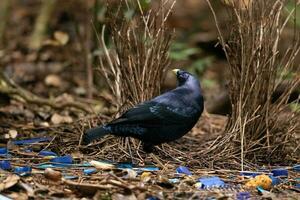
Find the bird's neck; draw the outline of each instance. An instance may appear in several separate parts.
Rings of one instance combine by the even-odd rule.
[[[191,79],[193,80],[189,80],[184,84],[179,87],[183,87],[186,88],[190,90],[194,93],[196,94],[200,94],[202,93],[200,84],[198,80],[195,80]]]
[[[188,91],[189,91],[189,95],[186,97],[190,99],[195,99],[195,100],[200,107],[203,103],[203,99],[202,92],[200,84],[198,80],[190,80],[184,84],[178,87],[184,89]]]

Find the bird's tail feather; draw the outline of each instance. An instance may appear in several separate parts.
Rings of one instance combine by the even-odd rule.
[[[84,144],[88,144],[92,142],[94,140],[102,137],[110,133],[109,132],[107,129],[106,129],[102,127],[95,127],[97,128],[89,129],[83,136],[82,143]]]

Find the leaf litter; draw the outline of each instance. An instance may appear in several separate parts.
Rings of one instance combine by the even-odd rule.
[[[13,199],[18,195],[24,199],[33,198],[37,199],[66,198],[79,199],[83,197],[90,198],[107,199],[203,199],[207,198],[224,199],[239,199],[262,198],[280,199],[284,196],[296,197],[299,192],[299,164],[290,167],[262,168],[249,166],[249,171],[240,171],[236,168],[216,167],[212,170],[206,162],[205,158],[199,158],[195,153],[200,142],[203,138],[202,134],[207,127],[201,125],[202,121],[192,132],[179,141],[157,147],[155,154],[148,155],[141,151],[136,141],[120,139],[109,136],[89,146],[79,146],[80,134],[84,128],[71,124],[65,124],[64,130],[60,126],[51,128],[47,135],[32,130],[28,135],[26,131],[17,131],[23,139],[12,139],[7,147],[1,147],[0,152],[1,183],[0,187],[1,195],[8,199]],[[217,128],[212,125],[215,129],[222,130],[221,126]],[[190,139],[192,134],[195,139]],[[186,143],[184,147],[180,144]],[[84,124],[84,120],[79,123]]]

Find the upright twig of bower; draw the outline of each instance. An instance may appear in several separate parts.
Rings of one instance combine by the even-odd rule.
[[[287,16],[282,13],[286,12],[285,5],[287,1],[283,0],[235,1],[237,0],[226,1],[228,8],[230,30],[225,30],[230,32],[229,38],[225,38],[223,32],[219,27],[217,17],[209,0],[207,0],[215,18],[221,44],[228,60],[228,69],[230,74],[229,81],[229,91],[232,107],[232,113],[226,128],[228,135],[215,145],[223,144],[216,151],[230,148],[234,152],[239,152],[242,165],[243,168],[244,159],[253,159],[263,161],[279,161],[288,155],[287,147],[293,145],[295,135],[300,122],[299,116],[299,112],[284,112],[288,105],[288,99],[293,89],[300,86],[300,81],[299,72],[300,66],[294,63],[295,58],[299,53],[300,48],[299,37],[299,32],[295,31],[295,36],[290,46],[284,53],[279,50],[280,43],[287,42],[282,40],[282,33],[287,23],[293,16],[294,9]],[[272,103],[272,95],[276,88],[283,80],[288,84],[284,93],[275,103]],[[231,142],[224,143],[223,140]],[[230,155],[238,155],[234,153]]]
[[[107,1],[107,25],[103,27],[99,40],[104,53],[100,58],[100,70],[115,98],[118,107],[125,106],[131,106],[138,103],[152,98],[160,93],[160,88],[166,74],[166,70],[169,66],[168,50],[169,50],[172,33],[166,25],[166,21],[174,5],[175,1],[171,4],[168,4],[168,0],[160,2],[159,10],[144,10],[139,0],[121,0],[118,7],[115,9],[113,2]],[[111,35],[112,47],[108,48],[105,42],[104,37],[106,26]],[[132,17],[127,13],[132,14]],[[135,13],[130,12],[135,11]]]

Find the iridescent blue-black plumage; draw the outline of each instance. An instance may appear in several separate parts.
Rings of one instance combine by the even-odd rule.
[[[157,145],[163,143],[173,141],[181,137],[191,130],[200,117],[204,107],[200,84],[197,78],[185,71],[181,70],[177,70],[176,73],[178,82],[178,86],[174,89],[159,96],[158,96],[151,100],[143,102],[128,110],[119,118],[112,121],[103,126],[88,130],[84,136],[83,141],[86,145],[93,140],[108,134],[125,137],[133,137],[141,140],[144,144],[145,149],[149,151],[153,145]]]

